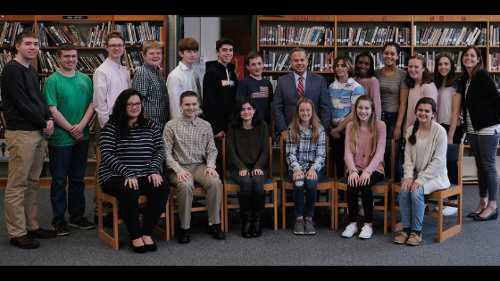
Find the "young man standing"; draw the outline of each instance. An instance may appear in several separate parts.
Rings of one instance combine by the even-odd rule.
[[[235,100],[238,100],[245,96],[251,97],[256,102],[258,110],[265,121],[268,123],[269,135],[274,137],[274,119],[272,113],[273,87],[270,81],[262,77],[262,73],[264,65],[263,58],[261,54],[255,51],[251,51],[245,58],[245,65],[248,70],[250,75],[239,82],[236,93]]]
[[[5,136],[9,152],[8,171],[8,179],[5,194],[5,219],[8,233],[10,237],[10,244],[24,249],[37,248],[41,244],[32,238],[45,238],[56,237],[55,231],[42,229],[38,226],[37,211],[37,196],[36,191],[43,165],[45,150],[45,137],[50,137],[54,129],[54,124],[52,114],[42,95],[36,70],[30,63],[37,56],[39,49],[39,42],[36,33],[25,31],[15,37],[15,46],[17,50],[17,55],[5,65],[1,77],[1,93],[6,124]]]
[[[144,104],[148,118],[158,123],[161,127],[162,130],[170,117],[169,97],[165,80],[161,67],[163,55],[163,49],[161,43],[155,40],[148,40],[143,43],[142,51],[144,63],[135,73],[132,82],[132,87],[140,92],[145,97]]]
[[[211,126],[208,122],[197,117],[199,102],[198,95],[190,90],[181,94],[179,106],[182,110],[182,115],[169,121],[166,125],[163,134],[163,140],[166,156],[166,163],[168,170],[166,174],[169,179],[170,184],[177,188],[177,199],[181,224],[181,230],[178,239],[179,243],[188,243],[190,239],[190,229],[191,208],[193,201],[193,191],[195,187],[195,182],[201,184],[207,192],[206,198],[208,211],[208,227],[207,232],[219,240],[225,239],[225,235],[221,228],[220,208],[221,202],[222,183],[216,170],[217,150],[214,143],[214,139]]]
[[[108,120],[113,108],[116,99],[122,91],[131,87],[131,83],[130,74],[126,67],[121,64],[121,57],[124,52],[125,45],[125,41],[121,32],[117,31],[113,31],[107,35],[105,46],[108,56],[104,62],[95,70],[93,77],[93,105],[98,121],[95,126],[94,135],[97,144],[102,130]],[[94,206],[95,216],[94,223],[98,223],[97,212],[97,180],[94,187]],[[111,217],[106,215],[103,219],[105,227],[112,227],[112,222]],[[96,180],[97,178],[97,168],[96,170]]]
[[[74,70],[78,60],[76,46],[70,43],[65,43],[58,46],[56,58],[60,66],[59,70],[48,77],[43,88],[43,95],[46,100],[55,122],[54,133],[48,140],[49,156],[49,166],[52,179],[50,191],[53,214],[52,224],[58,235],[69,235],[68,223],[65,218],[66,209],[69,214],[69,225],[83,229],[91,229],[96,226],[83,217],[85,210],[85,187],[84,178],[87,165],[89,131],[88,124],[94,112],[92,101],[93,94],[92,81],[87,75]],[[68,181],[68,193],[65,192]]]
[[[181,94],[186,91],[192,91],[196,93],[200,100],[200,107],[202,103],[202,94],[200,80],[198,73],[195,70],[193,66],[197,58],[199,47],[198,42],[192,38],[182,38],[178,44],[179,54],[181,60],[176,68],[170,72],[167,78],[167,86],[170,103],[170,109],[171,119],[177,118],[182,114],[182,110],[179,106],[179,99]],[[198,116],[202,116],[203,111],[199,107],[198,112]]]

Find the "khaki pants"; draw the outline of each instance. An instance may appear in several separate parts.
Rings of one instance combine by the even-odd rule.
[[[190,180],[183,182],[177,182],[177,174],[170,170],[168,170],[167,176],[169,180],[170,184],[177,187],[177,200],[179,212],[180,224],[181,228],[186,229],[190,228],[191,208],[193,200],[193,191],[195,187],[195,182],[199,183],[207,192],[206,198],[208,213],[208,222],[214,224],[220,224],[220,215],[221,193],[222,183],[219,177],[214,177],[204,176],[204,172],[206,168],[205,164],[200,165],[196,164],[189,165],[183,165],[182,168],[188,171],[191,175]]]
[[[27,234],[27,230],[34,230],[39,228],[37,217],[37,212],[36,189],[38,185],[41,172],[43,166],[45,150],[46,146],[44,136],[42,131],[28,131],[6,130],[5,135],[7,146],[9,152],[8,173],[8,179],[5,194],[5,217],[8,234],[11,238],[15,238],[23,236]]]

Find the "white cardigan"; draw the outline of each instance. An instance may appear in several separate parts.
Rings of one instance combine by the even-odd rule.
[[[450,187],[450,184],[447,173],[446,161],[447,147],[447,132],[442,126],[434,121],[432,121],[427,143],[425,151],[418,151],[418,153],[423,154],[423,170],[415,172],[418,172],[418,177],[414,180],[424,187],[424,194],[429,194],[437,190],[446,189]],[[406,130],[406,141],[404,162],[403,166],[404,172],[403,179],[408,178],[413,178],[414,174],[416,155],[417,155],[417,147],[409,143],[408,139],[412,132],[413,125]],[[420,130],[417,130],[416,137],[418,138]]]

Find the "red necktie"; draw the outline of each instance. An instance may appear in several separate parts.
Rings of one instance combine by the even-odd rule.
[[[297,88],[299,95],[299,97],[302,97],[304,93],[303,77],[301,76],[299,77],[298,88]]]

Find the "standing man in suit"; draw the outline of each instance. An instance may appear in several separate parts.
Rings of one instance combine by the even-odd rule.
[[[299,99],[304,96],[312,100],[317,113],[325,130],[329,129],[330,115],[330,100],[325,79],[320,75],[307,70],[308,62],[308,53],[302,48],[295,48],[291,50],[290,59],[290,63],[293,70],[291,73],[281,76],[278,80],[277,86],[273,98],[273,112],[276,128],[276,132],[281,134],[281,136],[285,141],[287,134],[287,128],[293,118],[295,107]]]

